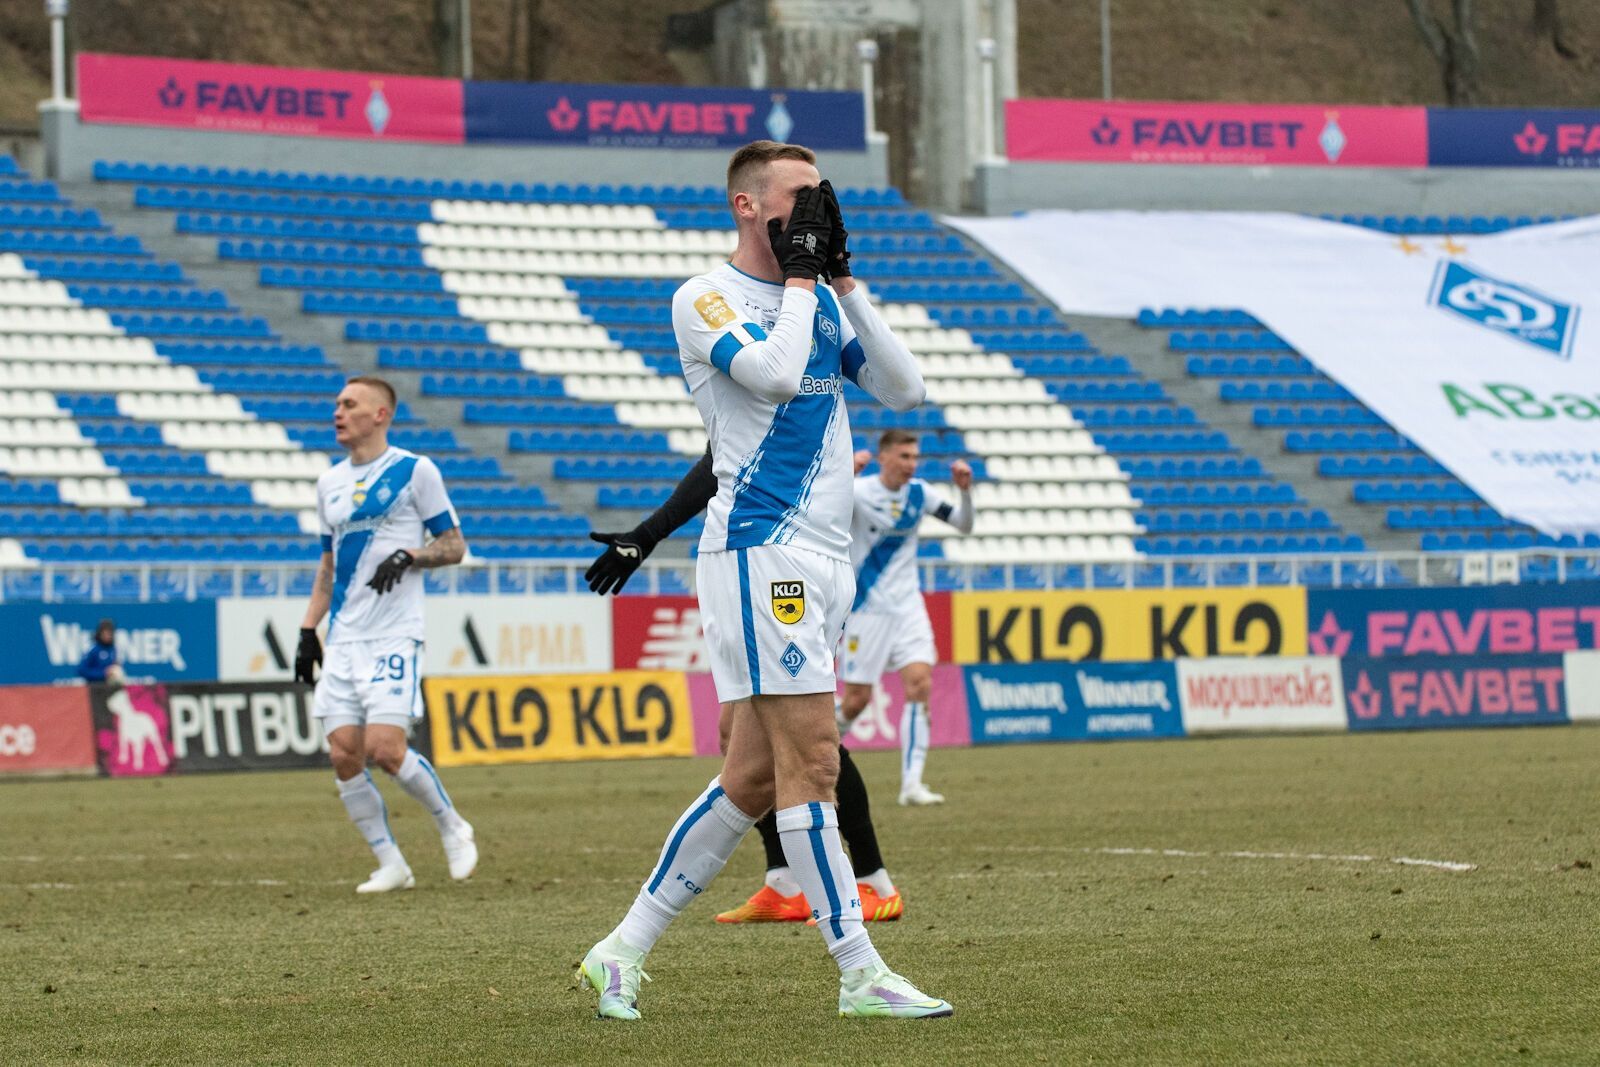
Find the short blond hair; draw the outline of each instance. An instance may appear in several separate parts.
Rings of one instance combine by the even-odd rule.
[[[386,396],[389,410],[393,413],[397,410],[397,395],[395,390],[389,382],[379,377],[370,375],[360,375],[347,378],[346,386],[353,384],[360,384],[368,386]]]
[[[757,140],[737,149],[730,159],[727,172],[727,191],[730,198],[737,192],[752,192],[760,190],[752,187],[758,184],[758,179],[764,183],[766,165],[776,161],[790,159],[815,165],[816,154],[804,146],[768,140]]]

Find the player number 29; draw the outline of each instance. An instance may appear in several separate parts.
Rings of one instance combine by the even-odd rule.
[[[404,675],[405,659],[401,654],[393,654],[386,657],[382,656],[376,657],[374,673],[370,681],[379,682],[384,680],[386,673],[388,678],[396,680],[403,679]]]

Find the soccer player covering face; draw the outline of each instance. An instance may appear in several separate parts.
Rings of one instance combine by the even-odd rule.
[[[821,181],[809,149],[757,141],[735,153],[729,165],[728,194],[739,237],[731,263],[686,282],[673,299],[673,318],[684,374],[707,429],[719,491],[709,507],[697,565],[697,589],[714,679],[728,724],[724,768],[670,829],[659,858],[622,922],[586,954],[580,972],[599,994],[599,1013],[604,1018],[635,1019],[643,959],[676,916],[710,884],[759,815],[774,808],[783,850],[841,973],[839,1012],[848,1016],[919,1017],[951,1014],[949,1004],[923,994],[883,964],[864,926],[853,873],[841,845],[833,799],[838,760],[833,653],[855,594],[849,551],[852,492],[851,439],[840,380],[849,378],[894,410],[908,411],[923,400],[924,386],[913,356],[885,325],[849,275],[844,228],[831,188]],[[817,282],[826,271],[834,287]]]
[[[886,670],[900,673],[905,696],[899,731],[902,752],[900,805],[941,804],[945,798],[924,785],[923,772],[929,745],[928,701],[936,649],[917,570],[918,525],[926,514],[948,523],[964,534],[973,531],[975,512],[971,496],[972,470],[960,459],[951,464],[951,475],[961,499],[953,506],[915,474],[920,455],[918,436],[903,430],[890,430],[881,435],[878,454],[879,472],[856,479],[851,551],[856,573],[856,595],[845,631],[843,675],[846,687],[841,714],[852,723],[870,703],[873,687]],[[871,456],[863,451],[856,456],[857,470],[864,468]]]
[[[431,460],[388,444],[387,433],[397,404],[393,388],[380,378],[351,378],[338,395],[334,416],[335,438],[349,455],[318,478],[317,494],[322,554],[313,591],[302,625],[295,667],[296,680],[316,684],[313,711],[327,736],[341,801],[380,865],[356,892],[377,893],[414,887],[414,876],[390,832],[385,803],[367,767],[372,763],[380,767],[431,814],[441,837],[451,877],[461,881],[471,875],[479,859],[472,826],[458,814],[430,762],[408,746],[409,731],[422,710],[418,673],[424,637],[422,577],[411,571],[460,563],[466,546],[438,468]],[[315,628],[328,616],[326,662]],[[323,664],[321,680],[314,679],[316,665]]]

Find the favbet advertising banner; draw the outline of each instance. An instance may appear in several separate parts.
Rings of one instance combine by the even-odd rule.
[[[469,82],[465,91],[467,141],[478,143],[535,143],[634,148],[734,148],[762,138],[803,144],[818,150],[865,151],[864,109],[860,93],[637,85]]]
[[[1428,119],[1421,107],[1389,107],[1139,102],[1056,99],[1014,99],[1005,103],[1006,139],[1009,159],[1018,161],[1319,166],[1422,167],[1428,162]]]
[[[459,81],[380,74],[254,66],[163,58],[80,53],[77,58],[80,116],[84,122],[168,126],[242,133],[377,140],[460,143],[464,140],[463,87]]]
[[[1351,730],[1370,730],[1476,726],[1550,724],[1567,722],[1562,655],[1418,656],[1377,659],[1352,655],[1341,660]]]
[[[1364,657],[1550,655],[1600,648],[1600,583],[1576,583],[1394,589],[1310,590],[1307,595],[1310,631],[1307,639],[1313,654]]]
[[[1554,535],[1600,532],[1600,328],[1589,321],[1600,304],[1600,216],[1480,237],[1413,239],[1296,215],[1234,212],[1038,211],[1011,218],[949,220],[990,248],[1066,312],[1132,318],[1144,307],[1240,308],[1247,311],[1508,518]]]
[[[1584,168],[1600,166],[1600,111],[1552,109],[1453,109],[1437,108],[1428,110],[1429,165],[1437,166],[1522,167],[1551,167]]]

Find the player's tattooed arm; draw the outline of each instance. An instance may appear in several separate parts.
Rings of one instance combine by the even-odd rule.
[[[465,557],[466,543],[459,527],[452,527],[439,535],[425,547],[411,553],[414,565],[423,568],[434,568],[458,564]]]

